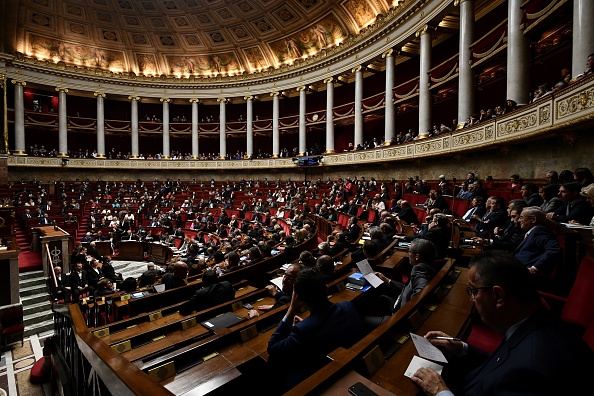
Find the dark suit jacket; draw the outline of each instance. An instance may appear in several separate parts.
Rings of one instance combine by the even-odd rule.
[[[406,208],[402,208],[402,210],[397,215],[399,219],[407,223],[408,224],[419,224],[419,221],[413,208],[412,207],[408,207]]]
[[[565,203],[556,210],[554,212],[553,220],[558,222],[562,222],[564,223],[569,221],[574,220],[584,225],[589,225],[592,218],[594,209],[583,197],[579,197],[581,198],[572,203],[572,207],[569,213],[566,216],[566,212],[568,203]]]
[[[428,240],[434,244],[436,248],[436,258],[442,259],[446,256],[448,247],[451,240],[451,230],[447,227],[437,227],[437,226],[429,229],[420,236],[413,236],[405,237],[405,240],[409,242],[417,238]]]
[[[79,277],[76,271],[72,271],[69,275],[68,280],[69,285],[73,288],[83,287],[89,283],[88,281],[87,272],[84,270],[82,270],[82,279]]]
[[[390,297],[394,299],[395,303],[392,307],[392,313],[395,312],[403,306],[413,297],[423,289],[431,280],[435,275],[437,271],[434,265],[425,263],[421,263],[412,267],[410,279],[406,284],[393,280],[388,283],[386,294]]]
[[[535,226],[528,234],[514,251],[514,255],[517,259],[528,267],[534,266],[545,275],[549,275],[556,264],[559,264],[562,258],[562,250],[558,242],[546,226]]]
[[[495,212],[489,212],[484,216],[482,221],[478,223],[475,227],[475,229],[480,236],[485,238],[490,236],[493,231],[495,227],[504,227],[508,217],[505,209],[501,209]]]
[[[347,240],[352,243],[358,241],[361,229],[361,227],[357,224],[352,224],[345,233],[344,235]]]
[[[280,371],[274,374],[280,376],[284,379],[283,390],[289,389],[314,372],[324,364],[327,354],[339,347],[348,348],[360,339],[364,334],[364,328],[360,317],[354,305],[350,302],[346,301],[333,304],[328,301],[327,305],[314,309],[307,318],[295,325],[281,321],[268,343],[269,364]]]
[[[235,292],[232,285],[227,281],[222,281],[209,286],[204,287],[196,291],[192,298],[181,306],[179,311],[181,315],[187,315],[194,311],[200,311],[232,300],[235,296]]]
[[[96,271],[91,268],[87,270],[86,271],[87,277],[87,281],[90,287],[96,288],[98,283],[99,279],[103,277],[103,273],[101,269],[97,267],[97,271]]]
[[[542,308],[521,324],[505,343],[504,343],[490,356],[471,346],[466,357],[462,361],[450,360],[449,374],[459,372],[459,364],[463,362],[465,368],[471,368],[463,378],[460,389],[451,388],[456,395],[476,396],[493,395],[538,395],[549,396],[583,394],[582,389],[587,389],[590,384],[590,376],[594,367],[594,355],[592,351],[581,338],[573,334],[566,326]],[[444,369],[444,376],[448,385],[452,384]]]

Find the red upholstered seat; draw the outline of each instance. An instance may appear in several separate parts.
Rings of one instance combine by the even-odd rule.
[[[23,312],[22,306],[17,308],[8,310],[2,313],[0,320],[0,324],[2,327],[2,345],[3,347],[16,342],[20,341],[22,346],[24,342],[24,333]]]
[[[45,361],[43,357],[36,361],[31,369],[29,381],[33,384],[42,384],[50,381],[50,373],[48,369],[43,366]]]

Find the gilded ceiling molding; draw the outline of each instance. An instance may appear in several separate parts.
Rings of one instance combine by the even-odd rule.
[[[291,79],[318,72],[355,57],[363,53],[369,58],[372,54],[369,49],[381,46],[383,42],[392,43],[400,37],[406,38],[405,31],[399,32],[397,37],[386,37],[397,30],[402,30],[404,25],[414,27],[416,15],[425,18],[435,17],[453,4],[446,1],[434,0],[400,1],[397,6],[393,6],[384,14],[378,14],[374,22],[361,30],[359,34],[346,36],[342,43],[330,48],[326,48],[306,59],[297,59],[291,64],[285,64],[277,68],[269,68],[253,73],[242,73],[223,77],[219,74],[215,77],[203,78],[191,76],[187,78],[172,76],[138,76],[134,73],[115,72],[78,66],[70,66],[61,61],[59,65],[51,61],[29,58],[21,53],[12,56],[0,55],[0,59],[6,59],[9,66],[44,74],[51,73],[52,77],[74,79],[102,83],[143,87],[154,89],[165,89],[173,87],[177,89],[195,89],[197,84],[206,89],[220,89],[220,85],[224,84],[226,89],[230,90],[253,85],[255,80],[260,85],[283,81],[287,84],[292,84]],[[46,81],[38,76],[35,82],[48,85]],[[309,76],[310,80],[317,76]],[[80,89],[85,90],[81,85]]]

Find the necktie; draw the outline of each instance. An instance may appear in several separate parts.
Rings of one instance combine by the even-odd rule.
[[[572,207],[572,204],[570,203],[567,204],[566,212],[566,216],[568,216],[571,211]]]

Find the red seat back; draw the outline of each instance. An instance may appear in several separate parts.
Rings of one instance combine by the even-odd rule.
[[[575,280],[562,311],[561,317],[564,321],[582,326],[584,328],[588,328],[594,319],[594,286],[594,258],[587,254],[582,260]]]

